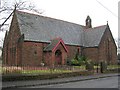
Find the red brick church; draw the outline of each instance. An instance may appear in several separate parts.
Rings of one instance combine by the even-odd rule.
[[[45,64],[45,66],[54,65],[66,65],[67,60],[70,60],[75,57],[75,56],[77,52],[81,55],[87,57],[87,58],[96,62],[103,61],[105,61],[109,63],[115,63],[117,59],[117,50],[116,45],[109,27],[108,22],[106,25],[102,25],[97,27],[92,27],[92,21],[90,17],[88,15],[87,17],[85,26],[65,21],[52,18],[33,14],[28,13],[20,11],[15,11],[13,15],[9,32],[6,32],[3,49],[3,64],[8,65],[26,65],[41,66],[41,62]]]

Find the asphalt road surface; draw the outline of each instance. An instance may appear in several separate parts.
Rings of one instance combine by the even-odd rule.
[[[97,79],[82,81],[76,82],[72,82],[60,84],[47,85],[39,86],[32,86],[27,88],[118,88],[118,77],[116,76],[113,77],[101,78]]]

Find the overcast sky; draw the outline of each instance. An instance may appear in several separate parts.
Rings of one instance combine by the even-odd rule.
[[[44,15],[55,18],[61,19],[63,20],[72,22],[77,23],[83,25],[85,25],[85,20],[88,14],[89,16],[90,14],[90,16],[92,20],[92,25],[93,27],[107,24],[107,20],[110,26],[111,31],[112,31],[114,38],[117,38],[118,34],[118,17],[117,19],[118,13],[118,1],[120,0],[30,0],[30,1],[35,3],[37,6],[38,7],[44,10],[45,11],[43,15]]]
[[[29,1],[35,4],[37,8],[41,9],[45,12],[42,15],[54,18],[60,19],[62,20],[71,22],[83,25],[85,25],[85,20],[88,14],[91,17],[92,21],[92,26],[94,27],[102,25],[106,25],[108,20],[108,23],[109,25],[114,38],[118,38],[118,1],[120,0],[27,0],[25,1]],[[2,33],[0,33],[0,38],[4,37],[4,34]],[[10,0],[10,2],[14,1],[15,0]]]

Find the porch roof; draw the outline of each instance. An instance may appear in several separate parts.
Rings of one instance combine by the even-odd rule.
[[[50,44],[46,47],[45,46],[44,51],[55,51],[59,44],[63,44],[62,45],[67,53],[68,51],[68,50],[65,45],[62,39],[60,38],[55,38],[57,39],[53,39]]]

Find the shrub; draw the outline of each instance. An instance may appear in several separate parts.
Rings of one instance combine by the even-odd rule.
[[[87,58],[83,56],[78,56],[72,59],[72,60],[67,62],[69,66],[70,65],[79,66],[83,65],[87,62]]]
[[[84,65],[86,63],[88,59],[84,56],[78,56],[78,61],[80,65]]]
[[[71,60],[71,65],[73,65],[78,66],[79,64],[78,60],[74,59]]]
[[[94,70],[94,63],[90,60],[86,62],[86,69],[89,71]]]
[[[107,70],[107,64],[104,60],[103,62],[100,62],[101,73],[102,72],[103,72]]]

